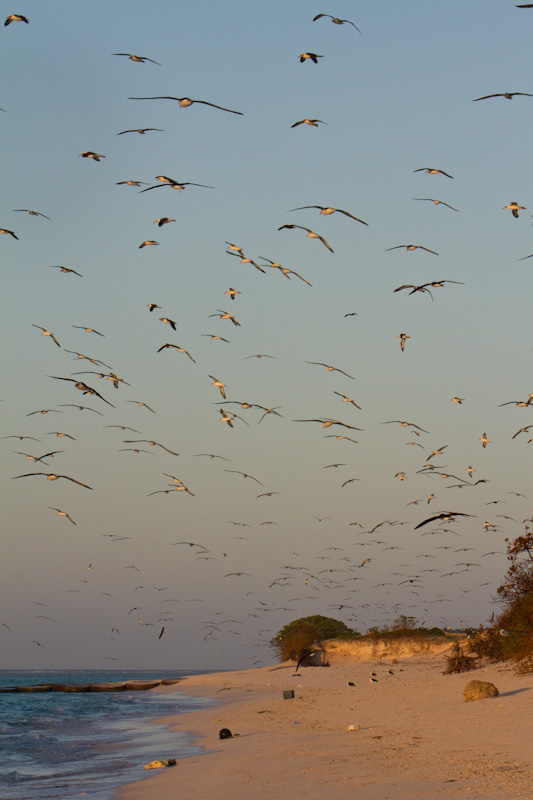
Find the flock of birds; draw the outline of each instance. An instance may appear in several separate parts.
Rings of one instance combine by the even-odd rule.
[[[75,334],[50,329],[41,324],[48,315],[44,307],[42,318],[28,322],[47,342],[42,342],[42,359],[45,366],[43,378],[57,383],[57,407],[37,408],[23,406],[20,410],[20,429],[6,432],[1,439],[22,449],[13,451],[16,459],[30,461],[30,472],[19,469],[10,477],[19,484],[22,480],[30,498],[35,476],[52,483],[59,481],[62,487],[49,497],[54,506],[44,504],[47,511],[51,511],[71,526],[83,526],[83,521],[72,508],[76,501],[76,492],[82,489],[94,492],[95,499],[101,484],[98,475],[89,483],[76,469],[69,469],[68,463],[83,464],[83,458],[75,457],[79,439],[87,439],[87,428],[80,427],[79,432],[74,422],[75,412],[82,412],[82,417],[103,417],[95,423],[117,435],[115,451],[143,459],[147,456],[158,457],[157,471],[159,483],[154,482],[153,464],[147,465],[147,497],[155,499],[145,502],[156,503],[156,496],[177,496],[186,502],[203,504],[211,502],[202,495],[202,485],[192,484],[183,463],[192,467],[193,459],[199,459],[212,476],[214,470],[218,470],[219,480],[229,487],[228,481],[240,478],[258,492],[254,497],[257,501],[271,503],[273,518],[251,520],[236,519],[219,521],[216,531],[209,532],[208,546],[194,539],[205,537],[193,534],[168,542],[168,554],[162,556],[175,567],[195,576],[199,597],[185,597],[179,591],[180,577],[167,586],[155,585],[147,575],[153,574],[154,563],[146,567],[135,559],[134,542],[138,532],[127,535],[121,530],[103,535],[109,542],[124,547],[124,556],[119,558],[122,574],[116,578],[117,587],[108,586],[109,591],[97,592],[109,601],[107,634],[101,658],[120,662],[120,631],[134,620],[139,625],[154,629],[153,642],[177,633],[183,624],[184,612],[177,618],[177,607],[189,602],[202,602],[202,583],[211,585],[215,578],[212,572],[204,575],[201,571],[210,560],[222,566],[217,575],[220,584],[228,580],[242,585],[234,590],[241,612],[238,618],[227,614],[218,607],[203,618],[198,635],[205,641],[218,640],[230,633],[236,636],[250,635],[248,630],[256,626],[255,645],[263,649],[276,632],[276,627],[258,627],[271,615],[287,620],[310,612],[333,616],[342,611],[348,622],[356,628],[365,609],[382,609],[386,620],[401,614],[436,618],[432,607],[451,602],[447,587],[451,578],[457,575],[467,586],[459,589],[464,599],[472,590],[472,578],[478,586],[493,586],[490,581],[476,582],[476,570],[482,572],[487,558],[501,555],[501,564],[505,566],[504,536],[518,535],[523,525],[532,521],[502,513],[493,514],[499,505],[529,499],[514,487],[507,487],[505,497],[490,497],[490,479],[475,462],[452,467],[435,462],[442,458],[448,443],[435,448],[429,431],[416,423],[402,419],[380,420],[383,425],[399,427],[404,440],[399,443],[420,450],[420,461],[412,472],[399,470],[393,477],[402,483],[416,476],[464,496],[485,492],[488,519],[479,521],[478,515],[464,511],[464,505],[442,499],[444,492],[432,491],[421,497],[405,497],[404,508],[422,506],[424,519],[381,519],[363,523],[356,519],[347,523],[347,531],[342,533],[332,516],[314,516],[309,509],[300,511],[306,525],[320,531],[328,529],[328,533],[317,548],[310,544],[306,552],[291,550],[290,523],[276,546],[285,553],[288,547],[287,563],[280,564],[268,580],[257,575],[245,550],[245,544],[253,539],[259,529],[274,526],[283,526],[282,509],[278,499],[285,491],[270,470],[270,480],[233,467],[243,465],[235,460],[239,451],[249,455],[258,444],[250,446],[244,439],[256,426],[283,425],[287,438],[296,427],[294,423],[311,423],[326,439],[333,439],[345,460],[319,466],[342,476],[336,485],[319,481],[320,489],[316,496],[317,506],[323,492],[358,490],[357,484],[364,486],[363,464],[357,460],[356,449],[349,450],[360,441],[353,437],[366,431],[354,423],[365,416],[360,398],[351,396],[347,387],[357,378],[350,371],[324,361],[305,360],[309,370],[315,370],[322,387],[331,381],[331,416],[318,415],[302,418],[287,416],[283,405],[269,405],[235,393],[223,372],[223,361],[215,368],[188,345],[184,348],[177,342],[181,336],[180,321],[171,310],[148,297],[145,309],[145,325],[155,328],[161,323],[168,335],[153,352],[153,359],[183,357],[192,369],[205,370],[205,395],[213,405],[213,416],[223,423],[229,437],[241,436],[230,444],[232,458],[225,453],[191,452],[184,458],[175,442],[176,436],[172,420],[168,425],[168,439],[163,442],[151,438],[151,418],[157,414],[157,402],[147,397],[148,402],[137,398],[134,386],[120,374],[121,370],[95,357],[92,343],[106,339],[105,319],[98,318],[93,321],[96,326],[72,324]],[[245,326],[238,319],[246,301],[241,290],[230,285],[219,297],[213,298],[213,312],[205,318],[214,320],[212,331],[200,334],[218,347],[231,346],[231,332],[246,342]],[[225,241],[224,254],[237,259],[242,266],[261,275],[280,273],[280,277],[314,289],[307,277],[273,259],[251,253],[240,244]],[[420,550],[406,562],[391,565],[389,580],[374,583],[376,569],[391,551],[402,550],[404,542],[399,533],[404,526],[410,531],[422,529],[418,539]],[[130,179],[115,181],[116,185],[137,188],[140,194],[157,189],[174,189],[179,195],[189,187],[214,189],[209,185],[183,181],[164,175],[157,175],[153,181]],[[431,303],[436,301],[435,290],[458,291],[466,282],[447,277],[416,283],[406,283],[398,286],[393,292],[407,292],[409,296],[427,295]],[[131,96],[134,101],[173,101],[183,110],[197,104],[208,108],[210,113],[223,112],[241,117],[244,113],[209,101],[175,96]],[[348,225],[353,225],[363,230],[371,225],[350,210],[314,204],[290,208],[290,213],[317,211],[321,219],[336,214]],[[323,235],[304,225],[288,223],[280,226],[277,231],[300,232],[323,247],[325,257],[329,258],[325,251],[333,255],[335,250]],[[97,550],[80,583],[65,591],[74,594],[87,594],[98,563],[107,557]],[[437,183],[445,178],[444,184],[455,178],[443,169],[432,167],[414,168],[413,173],[421,173],[421,180]],[[470,546],[472,539],[460,526],[467,519],[476,519],[485,544],[482,549]],[[529,414],[533,408],[533,392],[525,392],[523,396],[498,404],[514,406],[518,414]],[[423,251],[432,260],[440,255],[437,251],[421,244],[395,244],[383,250]],[[511,437],[518,445],[533,444],[533,423],[522,425]],[[337,26],[346,26],[363,35],[355,22],[320,12],[312,21],[328,20]],[[311,63],[301,69],[319,69],[323,54],[304,52],[297,57],[300,63]],[[259,352],[244,357],[266,364],[283,357],[282,353]],[[502,92],[475,98],[474,102],[496,98],[533,97],[527,92]],[[140,65],[152,64],[162,66],[151,58],[130,53],[112,53]],[[164,131],[158,126],[120,130],[116,135],[137,134],[143,136]],[[460,213],[460,209],[443,200],[432,197],[417,197],[413,200],[443,206],[453,212]],[[107,156],[89,149],[79,154],[81,158],[101,164]],[[131,607],[120,615],[113,604],[118,589]],[[28,208],[17,208],[12,211],[53,222],[47,214]],[[60,603],[51,616],[40,614],[34,617],[43,623],[57,625],[56,617],[63,607]],[[84,279],[84,275],[72,267],[50,265],[66,276]],[[402,331],[397,337],[399,341],[398,358],[409,348],[410,335]],[[0,228],[2,233],[22,244],[25,236],[18,229]],[[516,218],[526,207],[513,200],[503,207]],[[304,125],[315,127],[326,123],[316,118],[304,118],[292,124],[292,128]],[[479,429],[478,447],[481,453],[492,443],[486,432]],[[30,23],[24,15],[10,13],[5,22],[5,27],[17,22]],[[159,230],[177,220],[170,216],[160,216],[153,221]],[[161,243],[154,239],[144,239],[137,249],[156,247]],[[63,449],[49,451],[46,443],[49,436],[58,441]],[[47,646],[46,632],[31,642],[44,650]],[[11,634],[14,628],[5,609],[2,624]],[[223,296],[227,296],[228,304],[235,305],[235,313],[216,307],[223,304]],[[461,406],[469,401],[465,397],[451,396],[448,401]],[[29,601],[31,606],[48,608],[48,604],[38,599]],[[66,466],[59,472],[51,471],[51,463],[56,461]],[[270,446],[270,435],[266,433],[262,444],[267,454]],[[367,602],[374,590],[378,590],[380,602]],[[77,349],[80,335],[86,337],[89,344]],[[437,506],[438,501],[448,509],[433,512],[432,502]],[[344,314],[344,318],[358,317],[361,312],[350,311]],[[496,546],[488,542],[487,534],[495,534]],[[180,554],[179,562],[172,561],[176,547]],[[133,575],[125,587],[122,575]],[[33,418],[33,427],[28,430],[25,422]],[[157,518],[157,510],[152,504],[150,514]],[[238,286],[238,278],[232,274],[231,282]],[[98,442],[98,434],[94,427],[92,437]],[[242,535],[226,536],[236,529]],[[234,490],[235,505],[239,502],[238,492]],[[533,4],[525,4],[517,8],[533,8]],[[79,300],[84,297],[80,281]],[[102,172],[102,185],[109,180]],[[161,196],[171,200],[169,191]],[[370,677],[371,683],[377,679],[373,672]],[[72,372],[73,365],[84,368]],[[261,463],[261,453],[253,459]],[[231,259],[226,261],[228,268],[233,266]],[[354,469],[361,470],[358,475],[351,474]],[[467,558],[462,562],[456,562],[457,557]],[[181,363],[169,369],[181,369]],[[337,409],[348,412],[341,416]],[[309,291],[302,285],[302,292]]]

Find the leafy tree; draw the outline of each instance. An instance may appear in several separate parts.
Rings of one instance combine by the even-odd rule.
[[[504,582],[498,589],[498,593],[503,601],[508,605],[528,594],[533,594],[533,530],[526,524],[524,534],[513,541],[506,539],[508,560],[511,564],[505,577]]]
[[[497,590],[504,607],[503,613],[497,619],[495,628],[503,634],[498,644],[502,659],[512,658],[517,664],[517,669],[522,672],[533,673],[533,531],[530,523],[525,528],[524,534],[512,541],[507,539],[507,554],[510,565],[504,578],[504,582]]]
[[[298,661],[313,650],[316,645],[323,640],[335,638],[355,638],[361,636],[358,632],[349,628],[341,621],[320,615],[314,615],[295,620],[282,628],[270,641],[270,646],[281,661],[293,660]]]

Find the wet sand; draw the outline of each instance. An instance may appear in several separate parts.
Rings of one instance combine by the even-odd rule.
[[[178,691],[216,699],[220,705],[162,720],[177,730],[189,731],[207,754],[177,760],[177,766],[151,772],[150,777],[121,788],[119,800],[223,800],[244,797],[261,800],[289,797],[293,800],[327,799],[388,800],[480,797],[484,800],[532,800],[533,791],[533,676],[517,676],[508,666],[492,665],[457,675],[442,675],[447,660],[442,654],[401,657],[395,665],[391,659],[302,668],[296,678],[293,665],[277,665],[250,670],[187,677],[178,686],[158,688],[154,691]],[[463,689],[471,679],[491,681],[500,690],[500,696],[464,704]],[[237,737],[220,741],[218,731],[228,727]],[[283,699],[283,691],[293,689],[295,699]],[[376,673],[377,683],[370,683],[370,672]],[[174,757],[174,753],[164,753],[159,758]]]

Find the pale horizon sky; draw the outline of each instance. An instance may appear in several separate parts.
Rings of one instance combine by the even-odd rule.
[[[272,662],[268,641],[285,623],[314,613],[338,618],[362,632],[406,613],[429,626],[476,626],[499,610],[492,600],[507,568],[504,539],[519,536],[532,515],[533,405],[524,406],[533,391],[531,307],[533,256],[530,138],[533,125],[533,96],[472,100],[500,92],[533,93],[530,48],[533,12],[503,0],[361,3],[345,0],[313,9],[306,1],[153,3],[96,0],[88,10],[62,0],[46,5],[27,0],[15,10],[29,19],[2,27],[5,85],[0,101],[5,153],[1,218],[2,235],[4,376],[1,435],[39,439],[1,438],[4,509],[0,668],[239,668]],[[181,109],[175,100],[128,100],[166,95],[201,100],[243,113],[238,115],[200,104]],[[212,188],[140,190],[158,184],[157,175]],[[81,379],[116,408],[49,376]],[[426,517],[450,511],[471,515],[415,529]],[[39,476],[16,478],[33,471],[66,475],[92,488]],[[314,205],[345,210],[368,225],[337,213],[292,209]],[[230,241],[266,272],[226,253]],[[334,252],[299,229],[277,229],[291,223],[322,235]],[[428,293],[394,289],[452,280]],[[312,18],[322,11],[356,23],[339,25]],[[331,419],[363,430],[298,421]],[[113,53],[131,53],[161,63],[137,63]],[[26,459],[56,450],[46,466]],[[299,273],[288,279],[264,259]],[[297,59],[304,51],[321,55],[316,64]],[[239,415],[230,429],[219,410]],[[88,150],[104,155],[100,162],[78,155]],[[504,205],[524,205],[517,220]],[[290,126],[306,117],[326,124]],[[176,486],[170,474],[191,491],[163,491]],[[212,316],[227,310],[240,324]],[[143,135],[119,131],[157,127]],[[225,383],[225,401],[212,379]],[[34,325],[54,333],[60,347]],[[123,378],[117,390],[105,376]],[[418,171],[436,168],[454,177]],[[307,363],[322,362],[347,374]],[[14,210],[36,210],[51,219]]]

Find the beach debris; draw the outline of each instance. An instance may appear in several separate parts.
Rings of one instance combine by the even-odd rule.
[[[176,759],[172,758],[161,760],[155,760],[145,765],[143,769],[154,769],[170,767],[176,765]]]
[[[474,657],[466,655],[461,648],[461,644],[457,641],[454,645],[450,656],[447,657],[447,666],[443,674],[450,674],[468,671],[476,668],[478,664],[478,659]]]
[[[284,690],[282,694],[284,700],[290,699],[294,699],[295,695],[293,690]]]
[[[222,739],[233,738],[233,734],[231,732],[228,728],[222,728],[219,732],[219,738]]]
[[[350,731],[354,731],[359,730],[359,725],[352,724],[348,726],[347,730]]]
[[[468,702],[489,697],[497,697],[500,693],[493,683],[483,681],[471,680],[467,685],[463,691],[465,702]]]

